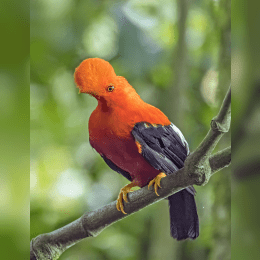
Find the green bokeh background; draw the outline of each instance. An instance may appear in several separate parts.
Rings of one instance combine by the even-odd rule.
[[[29,205],[30,187],[29,183],[30,161],[29,153],[30,147],[29,126],[30,128],[29,115],[30,111],[29,80],[29,39],[30,35],[29,26],[29,2],[4,0],[0,2],[0,23],[1,37],[0,60],[0,164],[0,259],[28,259],[29,243],[30,236],[29,231],[29,223],[30,212]]]
[[[39,234],[54,230],[81,216],[83,212],[98,208],[115,199],[120,189],[127,181],[109,169],[88,145],[87,120],[97,101],[85,95],[78,95],[73,80],[74,69],[84,59],[90,57],[100,57],[110,61],[118,75],[125,76],[136,89],[143,99],[163,110],[182,131],[194,150],[207,132],[211,118],[216,114],[230,81],[230,1],[146,1],[142,4],[134,1],[31,1],[31,191],[31,234],[29,234],[30,139],[29,104],[29,63],[30,1],[2,0],[0,4],[1,45],[0,74],[0,90],[1,94],[0,111],[0,233],[1,259],[29,259],[29,240]],[[201,225],[201,234],[198,240],[177,243],[170,238],[167,201],[155,204],[109,227],[96,238],[86,239],[63,254],[62,259],[230,259],[230,172],[232,167],[232,196],[231,211],[232,259],[258,259],[260,238],[259,183],[260,156],[258,140],[260,136],[259,121],[259,74],[260,68],[259,45],[260,3],[255,1],[232,0],[232,166],[216,174],[205,187],[196,187],[198,193],[196,198]],[[216,150],[229,146],[230,134],[221,140]]]
[[[125,76],[145,100],[161,108],[184,133],[193,150],[207,132],[209,120],[216,112],[229,83],[230,65],[229,24],[230,16],[229,1],[146,1],[144,5],[132,2],[132,7],[122,15],[115,10],[128,1],[31,1],[31,33],[32,41],[31,54],[32,110],[31,159],[32,163],[31,192],[31,236],[29,232],[30,135],[29,108],[29,63],[30,1],[2,0],[0,4],[1,45],[0,74],[0,90],[1,94],[0,111],[0,233],[1,259],[29,259],[29,240],[38,234],[51,231],[77,218],[84,212],[98,207],[116,198],[119,189],[127,182],[115,173],[110,171],[88,145],[87,123],[89,115],[96,104],[89,96],[77,95],[73,79],[74,68],[86,57],[102,57],[110,61],[119,75]],[[259,77],[260,73],[259,40],[259,1],[233,0],[232,5],[232,185],[232,259],[258,259],[260,238],[259,183],[259,114]],[[60,259],[230,259],[230,168],[216,174],[205,187],[198,187],[197,203],[201,222],[201,235],[197,241],[176,243],[169,236],[167,201],[157,203],[110,227],[95,238],[85,240],[68,250]],[[219,145],[218,150],[229,145],[229,135]],[[210,99],[203,93],[210,89],[213,94]],[[202,86],[206,80],[205,91]],[[68,117],[73,111],[75,116]]]
[[[145,101],[158,107],[181,129],[190,145],[191,151],[196,148],[208,131],[210,122],[217,112],[230,83],[231,36],[230,25],[230,1],[177,1],[173,0],[157,1],[57,1],[52,0],[42,1],[36,0],[31,2],[31,165],[31,238],[43,233],[52,231],[76,219],[85,212],[97,209],[116,199],[120,188],[129,182],[120,175],[110,170],[100,157],[91,147],[88,141],[88,118],[97,105],[96,100],[84,94],[78,95],[73,78],[74,71],[81,61],[90,57],[99,57],[109,61],[117,74],[125,77]],[[166,201],[155,204],[113,225],[102,232],[98,237],[86,239],[65,252],[60,259],[223,259],[230,259],[231,217],[231,176],[229,167],[215,175],[205,187],[196,187],[197,193],[196,199],[200,221],[200,237],[195,241],[176,242],[170,237],[168,205]],[[230,132],[221,141],[216,150],[222,149],[230,145]]]
[[[260,35],[258,31],[260,20],[259,14],[260,2],[248,1],[246,4],[242,1],[232,1],[232,13],[235,14],[232,18],[232,82],[233,86],[232,103],[232,166],[233,173],[232,192],[232,258],[237,259],[243,259],[247,258],[254,259],[259,259],[260,251],[260,227],[259,222],[260,216],[259,203],[260,191],[259,187],[260,181],[260,152],[259,148],[260,132],[260,108],[259,103],[260,95],[260,58],[259,45]]]

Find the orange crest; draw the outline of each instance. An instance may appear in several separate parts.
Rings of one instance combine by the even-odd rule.
[[[98,92],[100,91],[102,86],[108,82],[112,81],[116,76],[116,75],[113,68],[110,64],[110,63],[102,59],[98,58],[91,58],[83,61],[76,69],[74,75],[75,82],[81,93],[93,93]]]

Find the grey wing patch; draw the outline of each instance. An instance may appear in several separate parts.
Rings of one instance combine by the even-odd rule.
[[[167,126],[157,125],[155,126],[145,122],[141,122],[136,124],[132,131],[132,134],[141,147],[141,153],[146,160],[155,168],[167,174],[171,174],[184,166],[184,162],[186,158],[189,153],[189,147],[187,142],[180,130],[173,124]],[[191,186],[185,189],[194,196],[196,192],[193,186]]]
[[[190,153],[189,148],[189,146],[181,131],[172,123],[171,122],[171,126],[173,129],[177,134],[181,140],[182,144],[183,144],[187,151],[187,155]]]
[[[172,124],[167,126],[157,125],[155,126],[145,122],[141,122],[136,124],[132,131],[132,134],[137,142],[141,145],[142,151],[141,153],[146,160],[155,168],[169,174],[183,167],[186,158],[188,154],[189,150],[187,142],[182,134],[178,128]]]

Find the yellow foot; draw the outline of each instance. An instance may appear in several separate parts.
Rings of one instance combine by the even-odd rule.
[[[157,196],[159,196],[158,192],[157,194],[158,188],[159,187],[161,188],[160,184],[161,178],[165,177],[166,175],[166,174],[162,172],[158,174],[154,179],[149,182],[148,187],[148,191],[151,185],[152,186],[154,183],[154,189]]]
[[[117,199],[117,203],[116,206],[117,210],[122,212],[123,214],[127,214],[124,210],[123,199],[126,202],[128,202],[127,198],[127,194],[130,192],[132,192],[131,188],[137,186],[135,183],[131,183],[127,185],[121,189]]]

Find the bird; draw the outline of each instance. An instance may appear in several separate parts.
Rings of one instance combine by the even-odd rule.
[[[143,187],[148,185],[148,189],[152,186],[159,197],[158,191],[161,187],[160,180],[166,176],[173,173],[184,166],[184,162],[189,153],[189,146],[181,131],[175,126],[161,110],[143,101],[135,90],[123,76],[118,76],[109,62],[99,58],[89,58],[82,61],[79,66],[75,69],[74,78],[76,85],[80,93],[86,93],[96,98],[98,102],[97,106],[90,116],[88,126],[90,144],[103,159],[108,166],[113,170],[119,173],[131,182],[120,190],[117,200],[116,209],[126,215],[123,204],[128,202],[127,194],[132,191],[132,187]],[[192,185],[168,197],[170,217],[170,234],[175,240],[196,239],[199,235],[199,222],[195,199],[194,197],[196,192]]]

